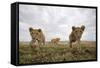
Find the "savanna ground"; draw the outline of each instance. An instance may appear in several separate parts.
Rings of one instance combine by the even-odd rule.
[[[77,48],[78,46],[74,44],[72,49],[71,47],[70,49],[69,44],[67,44],[63,43],[63,42],[57,45],[53,45],[50,43],[46,43],[46,45],[36,46],[31,47],[31,46],[27,44],[29,43],[21,42],[19,44],[19,64],[24,64],[37,63],[56,62],[61,62],[70,61],[74,61],[89,60],[96,60],[96,42],[94,41],[83,41],[85,42],[81,42],[80,47],[81,45],[81,49]]]

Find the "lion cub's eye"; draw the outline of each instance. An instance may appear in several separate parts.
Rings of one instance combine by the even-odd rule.
[[[39,34],[37,33],[36,33],[37,35]]]
[[[81,30],[80,32],[82,32]]]
[[[77,33],[79,31],[74,31]]]

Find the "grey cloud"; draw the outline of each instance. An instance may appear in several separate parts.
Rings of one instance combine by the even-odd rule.
[[[95,40],[96,35],[95,32],[96,19],[95,15],[96,13],[95,9],[79,8],[59,7],[43,6],[27,5],[20,5],[19,8],[19,23],[20,23],[19,27],[20,25],[19,30],[20,40],[24,41],[28,41],[31,40],[28,30],[29,27],[37,28],[41,28],[43,31],[46,37],[46,40],[49,41],[53,38],[56,37],[60,37],[62,41],[68,40],[68,37],[70,33],[72,30],[72,26],[78,26],[85,25],[86,27],[86,29],[83,35],[82,39],[85,40]]]

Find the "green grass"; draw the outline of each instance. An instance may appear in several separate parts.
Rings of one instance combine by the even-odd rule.
[[[23,44],[20,43],[19,48],[19,64],[24,64],[37,63],[52,62],[58,62],[69,61],[73,61],[88,60],[95,60],[96,58],[96,49],[95,45],[91,46],[84,46],[84,44],[81,44],[81,46],[82,46],[80,51],[77,47],[69,48],[69,46],[64,44],[56,45],[44,45],[46,46],[40,45],[42,46],[37,46],[33,48],[31,46]]]

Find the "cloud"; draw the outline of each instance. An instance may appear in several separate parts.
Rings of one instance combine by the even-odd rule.
[[[96,22],[96,11],[95,9],[83,8],[66,7],[58,7],[46,6],[30,5],[20,5],[19,8],[19,39],[22,41],[30,41],[31,39],[30,35],[29,34],[29,30],[28,32],[29,27],[37,28],[41,28],[42,29],[44,34],[45,34],[46,40],[49,41],[53,38],[57,37],[61,38],[62,41],[68,40],[69,36],[69,34],[70,34],[72,30],[72,26],[78,26],[85,25],[86,27],[86,28],[82,37],[82,40],[94,40],[95,42],[96,34],[96,26],[95,28]]]

